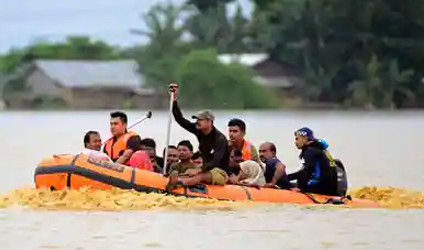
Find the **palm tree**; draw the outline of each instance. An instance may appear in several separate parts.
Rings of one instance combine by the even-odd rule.
[[[398,61],[395,59],[389,62],[388,70],[384,73],[383,90],[383,104],[385,107],[394,108],[395,106],[394,101],[394,97],[395,93],[399,93],[403,96],[410,102],[414,102],[416,98],[415,93],[411,89],[406,86],[410,81],[414,75],[414,70],[411,69],[402,71],[399,68]]]
[[[187,5],[179,6],[174,5],[171,3],[154,5],[147,13],[142,14],[141,18],[143,19],[147,26],[147,30],[131,29],[129,33],[142,36],[149,38],[150,42],[149,45],[142,48],[138,48],[138,52],[133,51],[138,55],[138,61],[141,66],[140,69],[147,79],[148,84],[161,90],[166,92],[166,87],[163,83],[168,83],[173,78],[175,65],[177,59],[180,52],[179,45],[182,37],[185,31],[184,20],[180,20],[181,16],[187,9]]]
[[[368,109],[374,109],[375,101],[376,91],[381,88],[381,80],[379,75],[380,69],[380,65],[377,56],[373,55],[370,61],[363,70],[364,72],[364,79],[358,79],[349,84],[348,89],[351,95],[351,101],[356,104],[364,107]]]
[[[164,49],[174,46],[182,37],[183,33],[185,32],[185,28],[183,24],[178,25],[179,17],[180,19],[182,13],[187,10],[187,5],[180,6],[176,6],[170,2],[166,4],[160,4],[154,5],[147,13],[143,13],[141,17],[146,24],[147,30],[134,29],[130,29],[130,33],[133,34],[148,37],[151,43],[152,44]]]
[[[203,12],[199,12],[194,14],[188,19],[186,23],[186,27],[190,34],[193,38],[195,45],[199,48],[208,48],[212,47],[216,49],[219,53],[223,52],[227,52],[228,48],[228,43],[230,42],[232,34],[231,26],[228,19],[226,10],[226,5],[220,4],[215,7],[207,9],[207,11]]]
[[[318,70],[309,69],[306,74],[306,79],[307,85],[306,83],[305,88],[303,91],[304,95],[308,101],[317,102],[323,94],[325,92],[331,89],[332,82],[337,73],[339,69],[337,68],[331,68],[330,70],[326,70],[322,67],[319,67]]]
[[[240,4],[238,4],[237,7],[235,15],[229,20],[230,24],[231,34],[230,40],[228,46],[229,51],[227,52],[231,53],[240,54],[246,52],[248,49],[246,45],[246,40],[245,40],[249,34],[249,20],[245,17],[243,15],[242,8]]]

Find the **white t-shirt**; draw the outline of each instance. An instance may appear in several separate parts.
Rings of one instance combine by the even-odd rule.
[[[108,155],[100,151],[93,150],[85,148],[82,152],[82,154],[86,154],[90,156],[88,157],[96,160],[111,161],[112,161],[108,156]]]
[[[266,182],[264,175],[264,170],[259,163],[256,162],[251,160],[249,160],[240,163],[240,170],[248,177],[240,182],[247,184],[252,184],[261,186],[267,183]]]

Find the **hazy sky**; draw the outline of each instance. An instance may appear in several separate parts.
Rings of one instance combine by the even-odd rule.
[[[0,53],[3,53],[13,47],[22,47],[38,39],[49,40],[60,40],[69,35],[88,35],[105,40],[113,44],[124,46],[145,42],[141,37],[129,34],[129,28],[139,28],[143,29],[145,26],[140,17],[141,13],[147,11],[149,7],[156,3],[168,1],[164,0],[56,0],[0,0],[0,42]],[[251,5],[248,0],[239,0],[243,7],[246,14],[250,13]],[[170,0],[174,3],[181,3],[185,0]]]

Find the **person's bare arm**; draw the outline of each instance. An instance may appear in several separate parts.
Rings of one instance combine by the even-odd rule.
[[[133,153],[141,148],[141,140],[140,136],[136,135],[135,135],[128,139],[127,146],[127,148],[123,153],[118,159],[116,162],[116,163],[123,164],[130,159]]]
[[[278,181],[284,174],[286,170],[285,170],[286,168],[284,164],[282,163],[278,163],[277,162],[276,167],[271,183],[271,184],[276,185],[276,184]]]
[[[132,155],[134,151],[132,149],[129,149],[125,150],[123,154],[120,156],[116,162],[116,163],[123,164],[127,161],[129,160]]]

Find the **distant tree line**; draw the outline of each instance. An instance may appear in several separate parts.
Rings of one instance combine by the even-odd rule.
[[[251,70],[237,64],[222,65],[215,56],[221,53],[267,53],[273,61],[291,63],[298,68],[306,82],[300,93],[304,102],[332,102],[344,107],[371,108],[407,108],[424,106],[424,4],[417,0],[353,0],[254,0],[254,12],[248,17],[243,16],[240,5],[234,15],[226,15],[228,4],[237,2],[233,0],[190,0],[182,6],[167,4],[156,5],[142,15],[148,30],[130,29],[130,33],[147,37],[150,41],[147,45],[124,48],[116,48],[101,41],[94,41],[86,37],[72,37],[62,43],[37,43],[26,48],[11,51],[0,58],[0,69],[2,73],[12,72],[20,63],[38,58],[85,59],[102,59],[133,58],[138,61],[150,85],[165,92],[167,84],[173,80],[181,83],[183,101],[191,105],[225,108],[272,108],[278,105],[278,97],[254,82]]]

